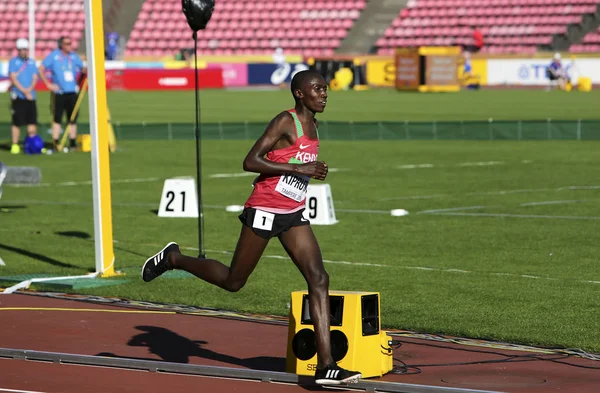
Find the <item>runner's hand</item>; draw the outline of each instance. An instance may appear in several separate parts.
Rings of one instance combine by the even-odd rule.
[[[315,161],[304,164],[299,165],[299,172],[304,175],[309,176],[315,179],[320,180],[325,180],[328,173],[328,167],[326,163],[319,161]]]

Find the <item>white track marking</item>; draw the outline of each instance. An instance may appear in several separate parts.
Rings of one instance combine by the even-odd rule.
[[[483,166],[504,165],[506,163],[502,161],[488,161],[486,162],[466,162],[458,164],[457,165],[457,166],[462,167],[481,166]]]
[[[260,175],[256,173],[246,172],[242,172],[240,173],[221,173],[209,175],[209,178],[231,178],[250,177],[256,177]]]
[[[570,186],[568,187],[563,187],[555,189],[558,191],[565,190],[593,190],[600,189],[600,186]]]
[[[390,210],[363,210],[357,209],[359,210],[347,209],[336,209],[336,211],[351,213],[357,213],[376,214],[390,214]]]
[[[422,164],[405,164],[396,166],[397,169],[414,169],[431,168],[454,167],[472,167],[487,166],[504,165],[507,163],[503,161],[482,161],[480,162],[466,162],[451,164],[432,164],[428,163]],[[520,163],[527,164],[534,161],[528,160],[524,160]]]
[[[505,190],[496,191],[482,192],[475,192],[464,194],[467,195],[471,196],[486,195],[503,195],[521,193],[529,193],[547,191],[551,191],[554,189],[546,188],[541,188],[539,189],[527,189]]]
[[[600,220],[600,216],[568,216],[546,215],[537,215],[515,214],[504,214],[482,213],[473,213],[451,212],[441,212],[437,213],[429,213],[435,215],[461,216],[482,217],[496,217],[519,218],[523,218],[556,219],[583,220]]]
[[[377,199],[380,201],[406,200],[415,199],[432,199],[437,198],[459,196],[463,195],[470,196],[502,195],[525,193],[530,193],[552,191],[557,191],[570,190],[574,191],[579,190],[596,190],[600,189],[600,186],[565,186],[567,187],[551,188],[523,189],[488,191],[471,192],[469,193],[452,195],[448,194],[421,195],[401,197],[385,198]]]
[[[63,187],[85,185],[92,185],[92,180],[88,181],[74,181],[54,183],[27,184],[6,184],[6,186],[18,188],[37,187],[52,187],[54,186],[59,187]],[[111,184],[133,183],[152,182],[159,181],[161,178],[137,178],[133,179],[116,179],[111,181]]]
[[[345,168],[330,168],[329,167],[328,172],[332,173],[341,172],[349,171],[349,169]]]
[[[455,211],[466,210],[483,209],[481,208],[491,207],[489,206],[470,206],[466,207],[461,207],[451,208],[437,209],[420,211],[415,214],[428,214],[446,212]]]
[[[395,168],[402,169],[411,169],[428,168],[432,168],[436,166],[433,164],[406,164],[404,165],[400,165]]]
[[[564,201],[546,201],[534,202],[524,203],[520,204],[521,207],[532,206],[548,205],[565,204],[569,204],[585,202],[582,200],[566,200]]]
[[[380,201],[387,201],[402,200],[406,200],[427,199],[432,199],[439,198],[447,196],[448,195],[440,194],[436,194],[438,195],[433,195],[413,196],[398,197],[386,198],[377,199]]]
[[[390,269],[396,269],[439,272],[457,274],[472,274],[479,275],[502,276],[545,280],[560,281],[569,281],[581,283],[596,284],[600,284],[600,281],[584,280],[568,280],[537,276],[512,273],[477,271],[471,271],[462,269],[450,268],[438,268],[422,266],[405,266],[391,265],[363,262],[339,261],[324,259],[323,262],[329,264],[335,264],[351,266],[362,266]],[[265,258],[291,261],[288,255],[270,255],[268,254],[261,257]],[[233,255],[234,253],[230,251],[206,249],[206,253],[214,253],[226,255]],[[124,243],[138,246],[161,247],[165,245],[146,243],[141,244],[137,243],[130,243]],[[200,250],[196,247],[186,247],[180,246],[180,250],[187,250],[197,252]]]
[[[0,392],[4,392],[19,393],[46,393],[44,392],[35,391],[27,390],[20,390],[14,389],[0,388]]]

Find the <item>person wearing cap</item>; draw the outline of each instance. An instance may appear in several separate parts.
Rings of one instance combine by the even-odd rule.
[[[43,61],[40,67],[40,77],[50,91],[54,93],[52,136],[55,150],[59,143],[59,137],[62,130],[62,119],[63,113],[66,113],[68,125],[69,139],[70,139],[69,148],[74,148],[76,144],[77,126],[76,128],[77,114],[71,119],[78,97],[79,87],[76,78],[79,72],[85,73],[86,70],[81,59],[76,53],[71,50],[72,40],[68,37],[61,37],[58,41],[58,48],[52,51]],[[52,82],[49,81],[45,74],[46,70],[50,71]]]
[[[38,69],[34,60],[28,57],[29,43],[27,39],[23,38],[19,38],[16,42],[16,48],[18,51],[18,55],[9,61],[9,74],[11,82],[10,94],[11,98],[12,130],[12,139],[11,154],[18,154],[22,151],[19,144],[20,132],[20,127],[27,126],[28,135],[34,137],[37,133],[37,111],[35,86],[38,79]]]
[[[555,53],[552,62],[548,67],[546,72],[547,76],[553,86],[555,82],[556,82],[561,90],[565,90],[566,86],[569,81],[568,75],[561,62],[561,57],[560,53]]]

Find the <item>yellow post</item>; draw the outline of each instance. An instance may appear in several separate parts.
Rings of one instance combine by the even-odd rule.
[[[90,125],[90,134],[92,138],[92,152],[91,150],[94,212],[95,254],[95,262],[96,272],[104,277],[115,276],[113,242],[109,152],[107,103],[105,82],[103,21],[102,0],[84,0],[86,27],[86,49],[88,73]]]

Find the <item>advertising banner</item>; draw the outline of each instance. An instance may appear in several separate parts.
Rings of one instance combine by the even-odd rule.
[[[276,86],[285,83],[290,83],[295,74],[300,71],[309,69],[308,65],[301,63],[285,63],[282,65],[263,63],[250,63],[247,68],[248,74],[248,85],[272,85]]]
[[[395,81],[396,88],[400,90],[417,90],[421,82],[421,65],[420,67],[421,58],[418,50],[408,49],[396,49],[395,68],[396,72]]]
[[[223,82],[224,87],[244,87],[248,86],[248,65],[239,63],[219,63],[217,64],[208,64],[207,69],[213,69],[217,68],[222,70],[222,74]]]
[[[118,89],[134,91],[147,90],[193,90],[195,87],[195,71],[192,69],[127,69],[123,70],[115,70],[107,71],[107,87],[109,90]],[[219,69],[207,69],[198,71],[200,88],[223,88],[223,82],[222,71]]]
[[[375,60],[368,60],[366,63],[366,72],[367,84],[371,86],[382,87],[393,87],[395,84],[395,77],[396,67],[394,58],[389,59]]]
[[[550,83],[546,75],[546,69],[551,63],[551,59],[489,59],[487,66],[488,70],[487,85],[518,85],[545,86]],[[579,77],[586,77],[592,79],[592,83],[596,84],[600,83],[600,59],[563,59],[561,63],[575,83]]]

